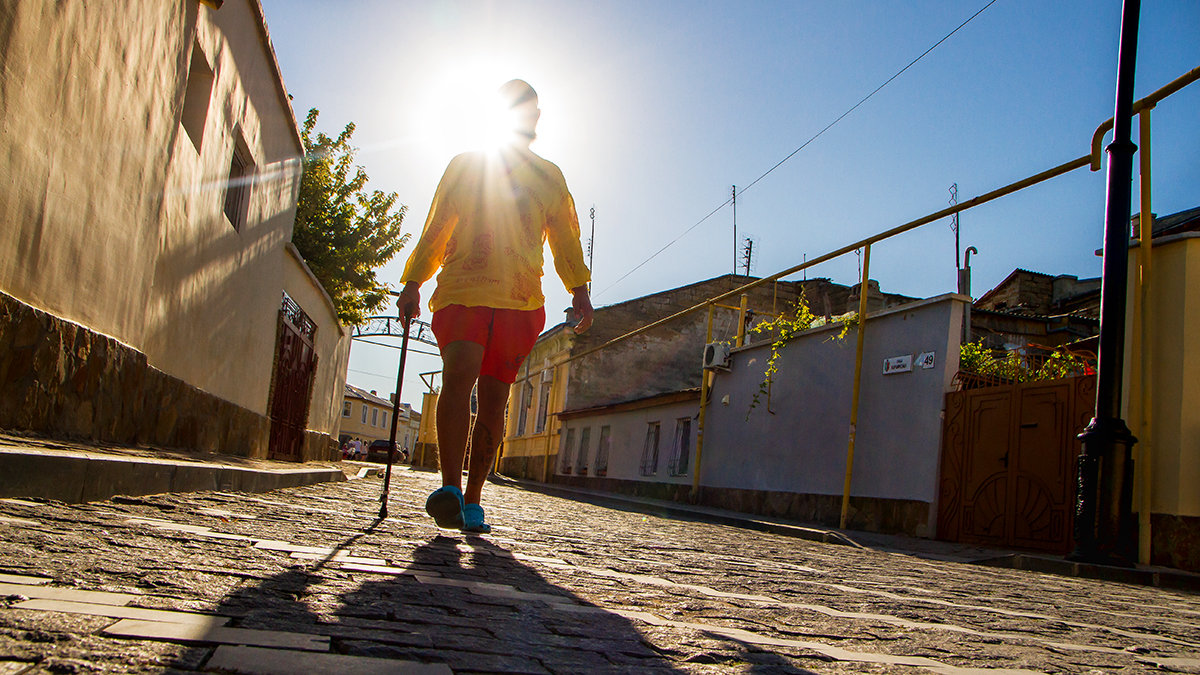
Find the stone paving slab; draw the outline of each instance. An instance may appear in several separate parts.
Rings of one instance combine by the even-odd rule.
[[[422,512],[423,499],[438,483],[429,472],[394,472],[388,520],[377,519],[380,477],[286,489],[260,496],[218,491],[70,504],[0,499],[0,574],[52,581],[19,588],[118,594],[123,608],[230,617],[225,627],[122,620],[29,608],[66,606],[0,596],[0,661],[37,662],[39,670],[71,663],[77,672],[229,672],[232,655],[262,653],[267,669],[300,650],[280,646],[259,653],[245,650],[255,639],[309,643],[309,664],[330,663],[329,670],[420,664],[444,672],[819,673],[884,672],[991,673],[1200,672],[1200,596],[1181,591],[967,564],[941,559],[935,547],[913,553],[820,542],[688,518],[678,520],[619,505],[578,502],[502,484],[485,487],[485,508],[496,533],[477,537],[437,529]]]
[[[38,577],[19,575],[0,574],[0,583],[7,584],[36,585],[48,584],[52,579],[44,577]]]
[[[443,664],[428,664],[399,660],[327,654],[315,655],[311,653],[240,646],[220,646],[206,666],[210,669],[251,675],[294,675],[298,673],[336,673],[340,675],[450,675],[453,671]]]
[[[13,597],[22,596],[29,598],[34,598],[116,606],[125,605],[138,596],[130,594],[102,592],[36,585],[0,583],[0,595],[5,595]]]
[[[222,626],[228,623],[231,618],[186,612],[146,609],[134,607],[107,605],[80,602],[40,599],[34,599],[12,604],[12,608],[21,609],[53,611],[115,618],[174,623],[195,624],[206,626]]]
[[[185,623],[132,619],[123,619],[104,629],[104,634],[132,638],[214,644],[243,645],[322,652],[329,649],[329,637],[289,632],[226,627],[224,617],[217,617],[214,621]]]

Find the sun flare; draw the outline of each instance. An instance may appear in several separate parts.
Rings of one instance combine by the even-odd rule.
[[[473,150],[488,150],[498,148],[513,139],[514,116],[496,93],[500,85],[518,75],[509,74],[496,67],[467,66],[455,69],[436,78],[417,122],[420,136],[435,154],[445,156]]]

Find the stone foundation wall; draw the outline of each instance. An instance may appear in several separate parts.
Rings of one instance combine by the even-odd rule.
[[[1151,564],[1171,567],[1200,573],[1200,517],[1152,513],[1151,518],[1152,544]]]
[[[203,391],[150,366],[144,353],[112,338],[31,307],[0,292],[0,428],[66,438],[91,440],[133,445],[147,445],[208,451],[253,458],[266,458],[270,425],[269,419]],[[336,459],[335,443],[325,434],[307,431],[302,461]]]
[[[434,443],[423,443],[419,442],[414,445],[414,449],[411,455],[411,462],[412,466],[424,468],[435,469],[439,469],[439,463],[438,446]]]
[[[545,457],[538,454],[538,456],[527,456],[501,457],[499,464],[499,473],[509,477],[527,480],[541,481],[544,477]]]
[[[701,487],[698,501],[700,505],[830,527],[838,527],[840,522],[841,496],[727,488]],[[931,512],[930,504],[920,501],[852,497],[848,516],[848,529],[873,532],[925,536]],[[691,502],[691,485],[686,485],[592,477],[555,475],[552,479],[554,483],[649,498],[683,502]]]

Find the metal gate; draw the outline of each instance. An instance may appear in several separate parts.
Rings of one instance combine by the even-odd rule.
[[[1082,376],[1046,382],[1025,383],[954,392],[947,395],[940,483],[937,530],[938,539],[991,546],[1063,553],[1070,551],[1075,494],[1074,483],[1076,459],[1081,449],[1076,435],[1086,427],[1094,412],[1095,376]]]
[[[268,452],[268,458],[295,461],[301,460],[317,358],[313,345],[316,325],[285,292],[278,322],[278,342],[270,398],[270,434]]]

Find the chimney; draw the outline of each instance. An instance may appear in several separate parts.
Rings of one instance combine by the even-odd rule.
[[[1140,213],[1136,213],[1131,218],[1131,238],[1141,240],[1140,225]],[[1152,212],[1151,215],[1151,219],[1152,225],[1158,216]],[[1153,231],[1151,233],[1153,236]]]

